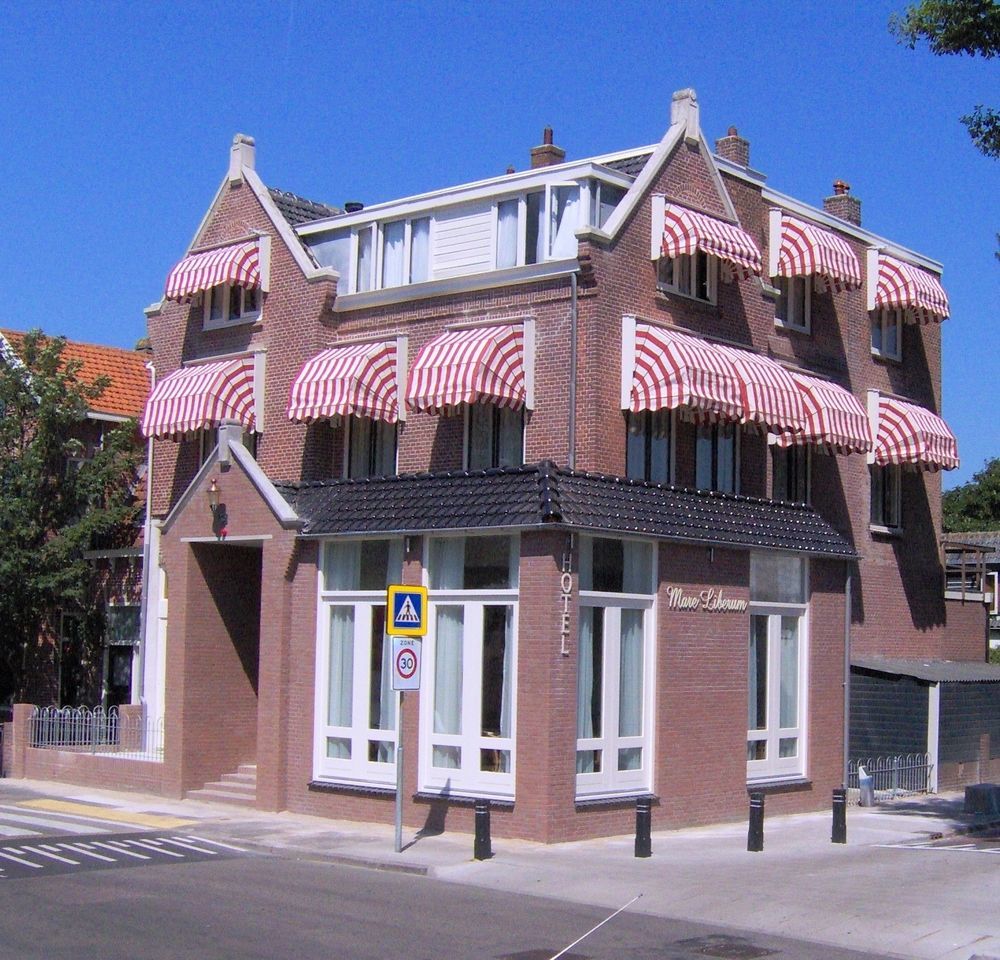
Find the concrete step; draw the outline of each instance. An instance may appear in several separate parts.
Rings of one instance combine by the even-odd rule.
[[[245,787],[255,790],[256,788],[257,779],[255,774],[239,773],[227,773],[222,776],[218,782],[242,788]]]
[[[257,772],[257,767],[256,763],[245,763],[238,766],[237,771],[238,774],[250,776],[256,778]]]
[[[256,807],[256,792],[238,792],[230,789],[220,784],[208,784],[203,788],[186,792],[186,798],[250,807]]]

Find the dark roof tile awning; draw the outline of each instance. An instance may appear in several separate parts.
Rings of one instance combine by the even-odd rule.
[[[684,489],[598,474],[569,471],[547,462],[515,468],[413,474],[358,480],[335,480],[279,486],[279,490],[305,522],[304,536],[330,536],[422,533],[453,530],[524,529],[558,526],[565,529],[646,536],[651,538],[724,547],[791,551],[826,557],[855,558],[854,547],[811,507],[734,495]]]

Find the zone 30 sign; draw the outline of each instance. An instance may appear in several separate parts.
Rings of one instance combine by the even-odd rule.
[[[387,590],[387,614],[386,633],[393,638],[392,647],[392,689],[397,691],[418,690],[420,686],[420,666],[421,644],[417,638],[427,634],[427,588],[402,585],[390,585]]]

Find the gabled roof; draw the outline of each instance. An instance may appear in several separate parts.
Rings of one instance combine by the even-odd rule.
[[[978,546],[996,552],[1000,552],[1000,529],[991,531],[972,531],[947,534],[944,541],[946,546],[951,545],[959,546],[968,545]],[[987,561],[992,562],[999,558],[988,556]]]
[[[309,200],[292,193],[275,188],[268,188],[269,193],[277,208],[292,227],[315,220],[322,219],[342,213],[340,209],[321,203]]]
[[[141,414],[150,386],[149,374],[145,365],[147,358],[145,354],[113,347],[67,340],[62,356],[66,362],[79,361],[81,365],[78,375],[83,384],[93,385],[99,377],[106,377],[111,381],[99,398],[91,403],[92,413],[110,415],[115,417],[138,418]],[[0,334],[18,355],[21,351],[25,333],[0,329]]]
[[[765,549],[800,552],[816,556],[854,558],[854,548],[809,506],[710,492],[690,490],[605,475],[564,470],[548,460],[536,465],[483,470],[409,474],[389,477],[276,485],[281,494],[305,522],[304,535],[400,534],[453,530],[556,528],[623,534],[741,549]]]

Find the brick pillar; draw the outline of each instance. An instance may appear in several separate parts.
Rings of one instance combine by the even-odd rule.
[[[143,728],[144,708],[142,704],[120,705],[118,709],[119,721],[119,746],[121,750],[134,751],[143,749]]]
[[[8,731],[12,732],[11,747],[10,775],[14,778],[23,778],[27,775],[26,770],[26,751],[30,741],[30,719],[35,709],[35,705],[31,704],[20,703],[13,706],[13,722],[7,726]],[[5,740],[5,754],[7,748]]]

